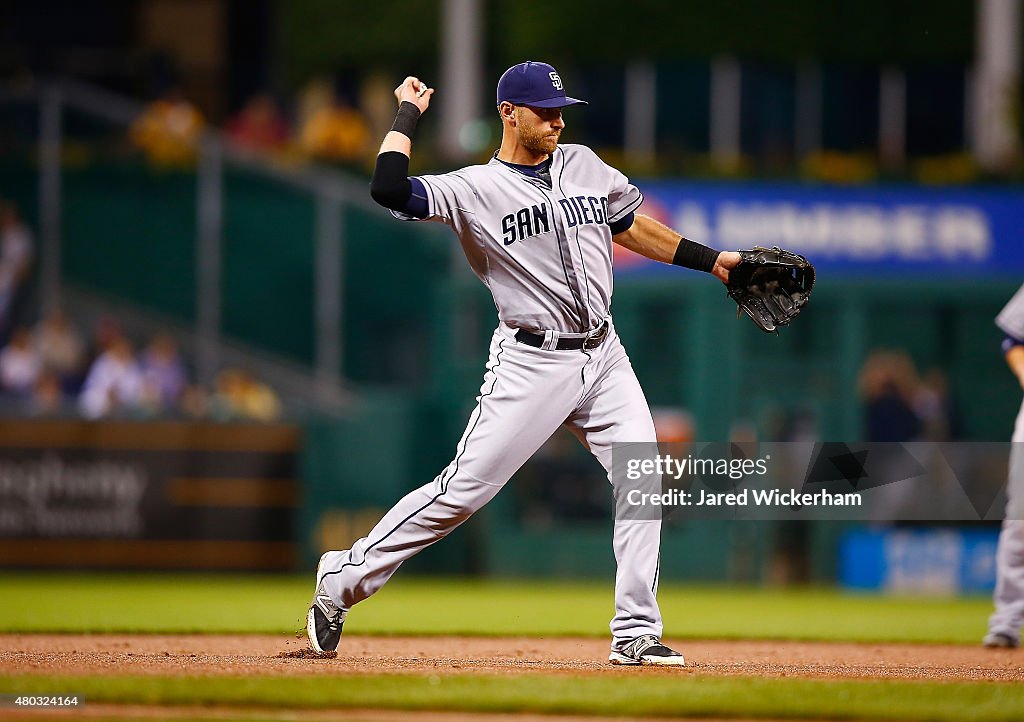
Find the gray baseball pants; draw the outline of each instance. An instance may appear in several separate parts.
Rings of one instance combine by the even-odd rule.
[[[365,537],[355,542],[350,550],[328,552],[323,562],[325,590],[344,611],[378,591],[405,560],[448,534],[494,497],[512,476],[562,424],[566,425],[599,460],[612,482],[612,445],[616,442],[656,442],[655,431],[648,404],[628,358],[613,326],[601,346],[591,350],[552,350],[557,339],[551,333],[541,349],[516,342],[515,329],[501,323],[493,335],[481,391],[453,460],[436,479],[404,496]],[[613,650],[644,634],[662,635],[662,620],[656,599],[661,527],[661,520],[615,520],[612,544],[617,565],[615,584],[615,614],[610,624]]]
[[[1024,623],[1024,403],[1023,401],[1014,426],[1007,484],[1007,509],[999,537],[997,551],[997,580],[994,595],[995,610],[989,620],[989,632],[1004,634],[1019,642],[1021,628]]]

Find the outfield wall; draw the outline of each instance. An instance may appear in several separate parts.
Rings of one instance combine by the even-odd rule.
[[[614,318],[652,407],[692,413],[698,439],[721,439],[743,421],[767,435],[780,415],[806,411],[822,439],[859,439],[864,422],[856,378],[870,350],[880,347],[904,349],[923,371],[935,366],[947,375],[963,439],[1006,440],[1021,393],[998,354],[999,334],[991,319],[1024,278],[1024,246],[1020,242],[1024,203],[1020,191],[1006,188],[939,189],[895,187],[826,188],[773,184],[639,182],[648,199],[643,210],[699,238],[727,247],[777,242],[808,254],[821,271],[811,306],[795,325],[776,337],[763,335],[741,318],[716,281],[617,254]],[[358,400],[341,419],[308,419],[301,477],[308,493],[294,534],[307,564],[323,546],[337,546],[367,530],[377,514],[404,491],[429,480],[448,462],[475,401],[495,312],[487,292],[470,273],[447,229],[395,222],[385,214],[351,208],[344,213],[344,370]],[[186,323],[194,321],[195,213],[196,178],[191,172],[154,172],[127,160],[119,164],[71,163],[66,167],[61,270],[66,281],[124,304],[156,311]],[[226,338],[312,367],[315,322],[311,288],[315,261],[311,238],[316,212],[312,200],[267,180],[232,171],[225,179],[223,330]],[[605,527],[594,519],[569,528],[531,508],[531,466],[484,513],[409,565],[412,569],[530,574],[606,573],[611,559]],[[715,527],[678,530],[679,575],[701,578],[758,579],[792,530]],[[2,193],[16,197],[32,220],[37,182],[32,165],[0,164]],[[836,529],[798,531],[797,536],[832,539],[810,563],[818,579],[834,575]],[[603,485],[600,472],[592,465],[584,483]]]
[[[295,513],[302,503],[303,491],[298,472],[301,432],[291,425],[147,422],[23,421],[0,421],[0,568],[123,569],[174,569],[287,571],[295,568],[300,548]]]

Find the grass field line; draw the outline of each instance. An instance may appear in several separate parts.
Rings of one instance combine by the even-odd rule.
[[[769,680],[752,677],[714,678],[634,675],[609,684],[607,679],[526,674],[511,675],[351,675],[342,680],[311,677],[246,676],[229,678],[128,676],[91,677],[18,675],[0,678],[0,694],[78,694],[93,702],[157,705],[240,705],[260,707],[356,708],[599,715],[727,717],[793,719],[927,720],[933,722],[1002,722],[1019,721],[1024,707],[1024,686],[1017,684],[982,684],[879,681]]]
[[[0,582],[5,602],[0,609],[0,632],[27,632],[288,634],[302,628],[311,590],[311,576],[1,573]],[[921,597],[862,594],[815,588],[777,590],[752,587],[723,587],[671,584],[658,590],[667,636],[678,639],[757,639],[976,644],[983,634],[992,603],[985,597]],[[376,595],[353,609],[345,628],[371,635],[573,636],[605,637],[614,611],[611,582],[557,582],[549,580],[474,580],[406,577],[395,579]]]

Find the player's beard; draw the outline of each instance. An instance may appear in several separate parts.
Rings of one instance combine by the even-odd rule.
[[[552,134],[546,134],[541,128],[524,124],[521,120],[517,125],[517,131],[518,141],[520,145],[529,151],[536,154],[552,154],[557,147],[560,134],[560,130],[553,131]]]

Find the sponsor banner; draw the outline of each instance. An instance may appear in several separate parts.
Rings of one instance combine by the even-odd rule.
[[[646,198],[640,212],[654,217],[690,238],[724,250],[776,245],[807,256],[818,269],[829,274],[873,275],[962,275],[966,273],[1019,277],[1024,270],[1024,246],[1018,238],[1024,222],[1024,190],[1009,188],[928,189],[908,186],[850,188],[804,186],[792,184],[692,184],[644,181],[641,186]],[[615,246],[616,266],[621,273],[656,273],[666,267]]]
[[[865,590],[883,590],[896,593],[956,594],[965,593],[990,593],[995,585],[998,530],[905,528],[901,529],[859,529],[845,533],[840,543],[839,564],[839,581],[844,587]]]
[[[676,520],[811,520],[881,522],[926,521],[973,521],[1024,518],[1024,494],[1018,494],[1016,503],[1007,508],[1006,481],[1011,460],[1024,486],[1024,448],[1014,452],[1015,444],[991,442],[845,443],[782,442],[768,443],[714,443],[678,444],[618,444],[613,447],[612,479],[617,520],[671,519]]]
[[[91,422],[0,422],[0,567],[263,569],[293,569],[297,554],[295,512],[300,499],[297,477],[299,433],[295,427],[281,425]]]

